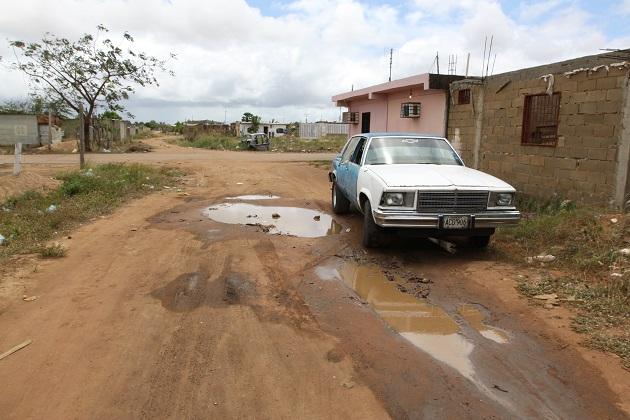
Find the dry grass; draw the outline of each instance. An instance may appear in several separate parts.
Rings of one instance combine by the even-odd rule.
[[[625,366],[630,367],[630,257],[620,250],[630,247],[630,216],[621,214],[611,215],[591,208],[577,207],[569,203],[550,202],[540,203],[525,200],[521,206],[526,218],[516,227],[502,229],[496,234],[495,248],[513,260],[523,263],[527,257],[545,254],[555,255],[556,260],[541,267],[547,274],[538,279],[523,279],[519,284],[519,291],[530,297],[538,294],[553,293],[568,299],[578,312],[572,324],[576,331],[587,334],[584,344],[617,354],[623,359]],[[564,275],[551,275],[549,268],[553,268]],[[616,224],[610,220],[616,218]]]

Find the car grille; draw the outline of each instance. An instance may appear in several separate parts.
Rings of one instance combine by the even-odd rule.
[[[444,213],[465,213],[483,211],[487,209],[488,191],[419,191],[418,196],[417,209],[421,212]]]

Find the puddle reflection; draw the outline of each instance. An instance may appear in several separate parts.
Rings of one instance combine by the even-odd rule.
[[[328,214],[309,209],[293,207],[264,206],[245,203],[222,203],[205,209],[203,213],[212,220],[222,223],[264,226],[270,234],[279,234],[313,238],[337,234],[342,231],[343,226],[338,223]]]

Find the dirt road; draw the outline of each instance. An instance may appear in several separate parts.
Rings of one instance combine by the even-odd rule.
[[[569,314],[561,309],[551,313],[530,305],[514,291],[516,275],[535,275],[496,261],[493,253],[463,250],[452,256],[430,242],[397,240],[387,249],[366,253],[359,247],[360,216],[329,217],[329,188],[325,171],[294,160],[322,157],[197,151],[160,145],[157,152],[138,155],[99,155],[99,160],[127,159],[178,164],[192,172],[183,184],[186,194],[169,189],[132,202],[111,215],[84,226],[62,242],[70,249],[67,257],[52,261],[27,260],[15,278],[2,279],[4,305],[0,305],[0,353],[29,338],[32,344],[0,361],[0,412],[3,418],[458,418],[628,418],[629,374],[610,356],[577,347],[575,335],[567,328]],[[67,156],[44,156],[49,163],[66,164]],[[38,296],[37,300],[24,302],[22,296]]]

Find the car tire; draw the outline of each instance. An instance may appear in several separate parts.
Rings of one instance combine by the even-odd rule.
[[[350,207],[350,202],[339,190],[337,186],[335,181],[333,181],[332,186],[332,195],[331,199],[333,212],[336,214],[343,214],[348,212]]]
[[[486,248],[489,244],[491,239],[491,235],[485,235],[481,236],[474,236],[469,238],[470,245],[471,245],[476,248],[482,248],[480,249]]]
[[[367,248],[373,248],[378,246],[380,241],[382,232],[382,228],[375,223],[372,212],[370,201],[366,199],[363,207],[364,219],[362,241],[363,245]]]

